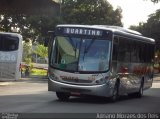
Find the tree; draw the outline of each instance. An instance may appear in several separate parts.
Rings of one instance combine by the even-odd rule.
[[[24,42],[23,45],[23,60],[29,67],[31,65],[32,59],[32,43],[30,39],[26,39],[28,40]]]
[[[62,8],[61,12],[61,16],[64,23],[73,24],[97,24],[111,25],[122,26],[121,19],[122,17],[121,12],[122,12],[121,8],[118,8],[114,11],[112,6],[105,0],[63,0],[61,4],[61,8]]]
[[[146,23],[140,23],[139,26],[131,26],[130,28],[134,30],[136,30],[140,32],[145,36],[150,37],[154,39],[155,39],[156,43],[155,45],[156,47],[155,46],[156,50],[156,57],[157,55],[156,59],[158,63],[159,61],[159,67],[160,65],[160,9],[158,10],[154,13],[150,15],[149,16],[149,17]]]
[[[14,29],[18,29],[17,32],[19,32],[23,37],[25,41],[28,37],[29,38],[34,42],[34,41],[38,35],[39,37],[39,42],[43,42],[44,37],[48,36],[47,35],[48,30],[50,30],[54,29],[54,27],[59,21],[59,4],[56,3],[52,0],[29,0],[25,1],[19,0],[1,0],[0,3],[0,31],[10,32],[14,32]]]
[[[19,0],[1,0],[0,3],[0,31],[13,32],[15,28],[22,36],[25,41],[28,38],[32,40],[33,43],[36,40],[42,44],[44,40],[48,35],[47,32],[50,30],[54,30],[54,27],[58,24],[62,23],[77,24],[100,24],[113,25],[122,26],[121,19],[122,17],[121,12],[122,12],[121,8],[117,8],[116,10],[113,10],[113,7],[105,0],[62,0],[61,6],[61,8],[59,3],[56,3],[52,0],[29,0],[25,1]]]
[[[35,46],[37,47],[36,48],[33,52],[37,54],[43,58],[45,58],[46,62],[47,61],[48,55],[48,48],[43,45],[39,44]]]
[[[150,37],[156,40],[156,50],[160,50],[160,19],[159,21],[160,17],[160,9],[158,10],[154,13],[150,15],[149,16],[149,17],[146,23],[139,23],[139,26],[131,26],[130,28],[134,30],[136,30],[140,32],[145,36]]]

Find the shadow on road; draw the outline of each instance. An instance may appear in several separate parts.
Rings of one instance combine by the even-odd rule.
[[[76,97],[71,97],[69,100],[65,101],[61,101],[57,99],[58,100],[55,100],[53,101],[60,102],[75,103],[83,103],[98,104],[110,104],[111,102],[111,104],[119,102],[122,102],[128,100],[140,99],[141,98],[137,98],[132,96],[124,95],[125,96],[120,96],[119,98],[116,102],[112,102],[110,99],[110,98],[101,97],[91,96]],[[145,96],[141,97],[143,98],[147,97]]]
[[[144,91],[144,95],[140,98],[138,98],[132,95],[126,95],[120,96],[118,100],[114,103],[129,101],[131,100],[132,101],[139,99],[137,100],[148,100],[148,103],[150,103],[155,100],[158,101],[158,99],[160,104],[160,98],[159,91],[160,93],[160,88],[152,88]],[[102,97],[92,96],[85,96],[81,97],[69,97],[71,98],[67,101],[64,102],[71,103],[83,103],[98,104],[106,104],[111,103],[112,105],[113,101],[112,103],[109,98]],[[63,102],[61,101],[57,99],[58,100],[53,100],[57,102]]]
[[[106,111],[113,112],[140,112],[138,111],[145,112],[159,112],[160,98],[159,91],[160,93],[160,88],[153,88],[145,92],[144,96],[140,99],[126,96],[121,96],[119,100],[115,103],[110,103],[109,99],[96,97],[92,96],[76,97],[71,97],[68,101],[64,102],[58,100],[55,94],[55,93],[44,91],[31,92],[24,94],[24,93],[20,95],[18,92],[18,94],[2,95],[0,97],[0,104],[1,102],[0,108],[0,112],[46,112],[44,113],[51,112],[79,112],[90,112],[98,110],[101,112],[102,110],[104,113],[104,109],[106,109]]]

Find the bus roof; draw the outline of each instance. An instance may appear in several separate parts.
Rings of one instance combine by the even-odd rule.
[[[7,35],[16,36],[20,39],[22,39],[22,35],[18,34],[19,33],[7,32],[0,32],[0,35]]]
[[[117,26],[100,25],[72,25],[66,24],[64,25],[57,25],[57,27],[68,27],[77,28],[75,27],[80,28],[87,28],[98,29],[105,30],[109,30],[113,33],[115,34],[113,35],[118,35],[126,37],[134,38],[135,40],[135,38],[141,40],[143,41],[141,42],[146,42],[153,43],[154,45],[155,41],[154,39],[143,36],[142,35],[142,34],[136,31],[132,30]]]
[[[20,35],[20,34],[13,32],[0,32],[0,34],[13,35]]]

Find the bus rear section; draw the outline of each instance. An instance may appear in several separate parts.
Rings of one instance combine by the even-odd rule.
[[[9,79],[10,80],[17,80],[21,78],[21,68],[22,54],[23,50],[22,45],[22,36],[18,34],[14,33],[2,33],[1,31],[0,36],[0,80],[5,80],[5,81]]]

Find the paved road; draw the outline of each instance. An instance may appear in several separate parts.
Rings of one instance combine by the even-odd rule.
[[[135,113],[160,112],[160,80],[157,79],[153,84],[152,88],[144,92],[144,96],[140,99],[134,98],[129,98],[126,96],[121,97],[119,101],[115,103],[111,103],[107,101],[104,101],[104,99],[94,98],[85,98],[71,97],[71,99],[67,102],[62,102],[58,100],[55,94],[55,93],[47,91],[47,81],[33,81],[35,80],[30,81],[26,80],[27,81],[13,82],[5,82],[7,84],[1,85],[4,83],[0,82],[1,83],[0,88],[0,112],[25,113],[78,113],[116,113]]]

